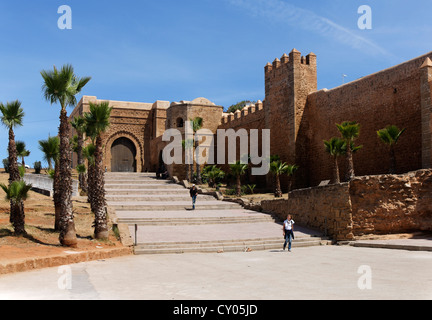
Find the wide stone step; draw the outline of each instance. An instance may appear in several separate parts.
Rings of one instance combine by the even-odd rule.
[[[138,189],[134,188],[128,189],[121,188],[117,189],[111,188],[106,190],[106,195],[112,196],[115,195],[125,195],[130,196],[134,195],[139,196],[144,195],[185,195],[189,196],[189,191],[188,189],[180,188],[169,188],[162,189],[162,188],[154,190],[155,189],[144,189],[140,188]]]
[[[154,172],[141,172],[137,173],[127,172],[106,172],[105,175],[105,177],[129,177],[127,178],[134,177],[145,177],[154,178],[156,177],[156,173]]]
[[[261,216],[241,217],[242,216],[226,217],[214,217],[172,218],[119,218],[117,222],[132,225],[189,225],[212,224],[239,223],[245,223],[268,222],[274,222],[276,221],[272,216],[262,215]]]
[[[279,238],[258,239],[228,240],[214,241],[184,242],[175,242],[153,243],[141,243],[134,247],[135,254],[171,254],[178,253],[178,254],[191,252],[202,253],[231,252],[267,250],[282,250],[283,239]],[[324,245],[328,244],[328,240],[323,238],[304,237],[293,240],[293,248]]]
[[[124,202],[143,201],[161,201],[165,202],[170,201],[168,202],[181,201],[189,201],[190,204],[192,200],[188,194],[179,194],[181,195],[173,194],[168,194],[138,195],[115,195],[107,194],[105,199],[109,202],[124,201]],[[202,202],[210,201],[214,201],[216,199],[212,196],[206,195],[200,195],[197,201]]]
[[[187,201],[171,201],[167,202],[149,201],[132,201],[128,202],[112,201],[107,202],[109,206],[116,210],[126,210],[149,211],[182,210],[190,210],[192,206],[191,200]],[[196,209],[204,210],[231,209],[238,209],[239,205],[238,204],[225,202],[215,200],[213,201],[201,201],[196,204]]]
[[[142,189],[154,190],[157,189],[181,189],[186,190],[183,186],[171,183],[161,184],[147,183],[149,184],[123,184],[109,183],[105,183],[105,189],[107,192],[112,189],[116,190],[120,189],[124,190],[135,189],[139,188]]]
[[[109,180],[105,179],[105,184],[130,185],[130,184],[137,185],[149,185],[147,184],[154,185],[174,185],[176,184],[171,181],[163,180],[136,180],[138,179],[132,180]]]

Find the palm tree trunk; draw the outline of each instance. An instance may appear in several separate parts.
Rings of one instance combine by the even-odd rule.
[[[333,180],[332,183],[335,184],[339,184],[340,182],[340,178],[339,169],[338,160],[337,156],[334,156],[333,176]]]
[[[90,203],[92,213],[93,212],[94,212],[92,205],[93,205],[93,194],[94,190],[95,174],[94,176],[95,168],[95,164],[89,162],[88,166],[87,182],[88,189],[87,198],[88,203]]]
[[[282,195],[280,184],[280,179],[278,174],[276,174],[275,177],[275,194],[274,192],[275,197],[281,197]]]
[[[293,183],[294,178],[292,176],[288,176],[288,185],[287,189],[288,193],[291,191]],[[282,194],[281,195],[282,197]]]
[[[236,195],[240,197],[241,195],[241,177],[239,173],[236,178]]]
[[[348,167],[347,171],[346,178],[347,181],[351,181],[355,176],[354,170],[353,159],[353,154],[351,148],[351,142],[349,141],[347,141],[347,149],[346,154],[348,163]]]
[[[83,144],[84,144],[83,137],[83,133],[82,133],[78,131],[77,136],[78,134],[77,149],[76,151],[77,155],[77,164],[80,165],[84,164],[84,159],[82,154]],[[87,181],[84,172],[80,172],[79,175],[79,186],[82,191],[86,193],[88,192]]]
[[[69,132],[69,127],[67,113],[66,109],[62,106],[60,117],[60,123],[59,134],[60,142],[59,165],[59,176],[60,174],[59,186],[61,213],[59,224],[60,230],[59,240],[61,244],[65,246],[76,247],[77,245],[77,241],[74,220],[72,201],[72,185],[71,162],[70,155]]]
[[[9,184],[15,181],[19,181],[21,179],[17,162],[17,154],[15,142],[15,137],[14,132],[11,127],[9,130],[9,139],[8,148],[9,158],[8,156],[9,162]],[[10,223],[12,223],[14,227],[14,231],[17,235],[21,234],[19,218],[20,216],[19,210],[19,206],[22,203],[15,204],[14,201],[10,200]]]
[[[195,145],[196,159],[196,165],[197,179],[196,184],[200,185],[202,182],[200,170],[199,157],[198,150],[199,152],[198,146],[199,148],[198,141],[195,141]]]
[[[21,235],[25,235],[27,234],[25,230],[25,218],[24,207],[24,203],[23,201],[13,202],[14,210],[14,215],[12,223],[14,228],[14,234],[19,236]]]
[[[60,231],[60,227],[61,205],[60,189],[59,180],[60,182],[59,164],[58,160],[55,160],[54,176],[53,181],[53,199],[55,211],[55,219],[54,230],[56,231]]]
[[[108,226],[106,212],[105,192],[104,187],[104,175],[102,153],[102,140],[100,136],[96,137],[95,162],[95,178],[93,197],[93,205],[95,217],[95,235],[94,233],[96,239],[108,239]]]
[[[16,149],[14,132],[12,128],[10,128],[9,131],[9,142],[8,146],[9,160],[9,182],[11,183],[15,181],[19,181],[21,179],[17,162],[17,153]]]

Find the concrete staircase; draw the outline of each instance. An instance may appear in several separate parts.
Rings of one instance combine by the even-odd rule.
[[[141,254],[203,252],[218,252],[264,250],[281,250],[283,245],[282,230],[282,224],[271,215],[244,209],[237,203],[220,201],[211,196],[199,194],[197,199],[196,210],[192,210],[192,205],[189,190],[168,180],[155,179],[155,173],[105,173],[105,184],[107,204],[116,211],[118,222],[129,225],[129,231],[135,243],[135,254]],[[307,229],[297,227],[295,232],[296,238],[293,243],[293,249],[296,247],[327,244],[327,239]]]

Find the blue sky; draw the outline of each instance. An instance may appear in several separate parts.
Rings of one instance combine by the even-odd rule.
[[[38,148],[38,141],[58,132],[59,106],[50,104],[44,100],[41,90],[42,80],[39,71],[68,63],[73,65],[78,76],[92,76],[91,80],[81,93],[104,99],[142,102],[192,100],[198,97],[206,97],[215,103],[226,107],[239,101],[264,99],[264,65],[296,48],[304,55],[314,51],[318,60],[318,88],[332,88],[342,83],[342,74],[346,74],[347,82],[416,57],[432,50],[432,19],[432,0],[381,0],[377,1],[337,0],[320,1],[264,0],[126,0],[122,1],[70,0],[31,0],[11,1],[0,0],[0,103],[20,99],[26,114],[23,127],[16,129],[16,139],[25,141],[31,154],[26,163],[42,160],[42,155]],[[357,23],[361,15],[357,12],[360,5],[369,5],[372,10],[372,30],[359,30]],[[72,30],[58,29],[57,22],[61,15],[56,12],[61,5],[69,5],[72,10]],[[0,127],[0,160],[7,157],[7,129]]]

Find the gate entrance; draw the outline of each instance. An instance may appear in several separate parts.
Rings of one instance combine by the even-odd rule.
[[[127,138],[121,137],[114,141],[111,148],[111,172],[136,172],[136,150],[135,146],[133,142]]]

